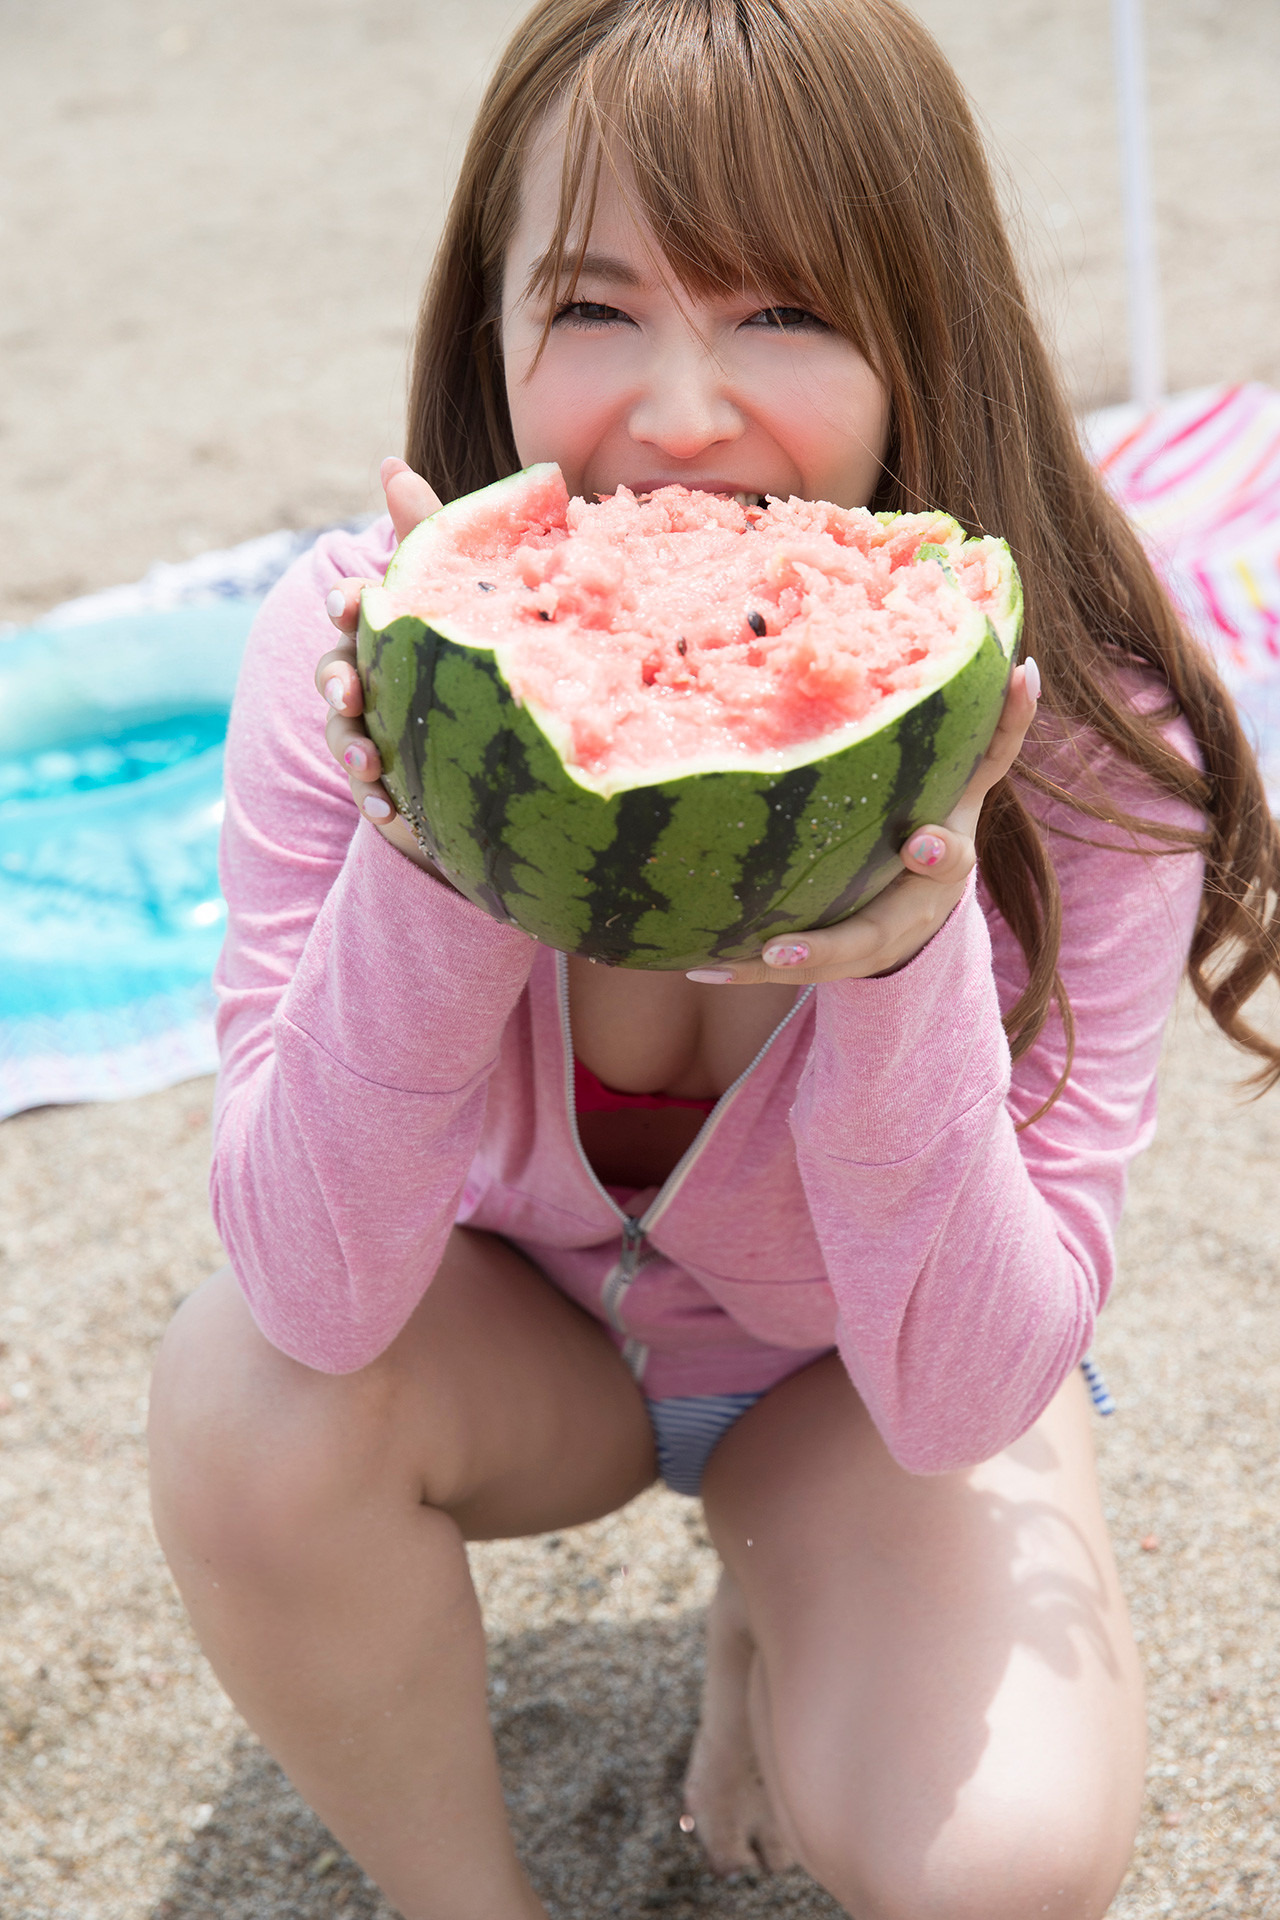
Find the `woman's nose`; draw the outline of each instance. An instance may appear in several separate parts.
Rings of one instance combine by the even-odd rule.
[[[726,371],[704,344],[690,340],[678,348],[654,356],[644,390],[631,409],[627,425],[633,440],[656,448],[674,460],[692,460],[711,446],[738,440],[745,430],[745,418],[727,391]]]

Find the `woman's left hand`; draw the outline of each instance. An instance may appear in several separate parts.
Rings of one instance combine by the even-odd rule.
[[[1012,769],[1036,710],[1040,681],[1034,660],[1014,670],[996,733],[957,805],[942,824],[916,828],[900,854],[904,871],[867,906],[835,927],[779,937],[766,946],[761,958],[691,971],[687,977],[708,985],[773,983],[792,986],[890,974],[910,961],[936,933],[960,901],[975,860],[975,835],[980,811],[989,791]]]

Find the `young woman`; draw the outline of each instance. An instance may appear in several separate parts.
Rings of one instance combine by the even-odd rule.
[[[1109,1285],[1127,1162],[1151,1137],[1159,1037],[1185,967],[1226,1032],[1280,1069],[1239,1008],[1276,962],[1277,845],[1247,748],[1209,666],[1182,636],[1127,528],[1081,454],[1019,289],[968,110],[939,52],[895,0],[543,0],[507,48],[479,117],[422,316],[407,452],[384,469],[391,515],[362,537],[331,536],[274,591],[254,631],[229,740],[224,878],[232,921],[220,971],[224,1054],[212,1195],[231,1265],[183,1305],[161,1352],[151,1416],[157,1528],[203,1644],[229,1693],[317,1811],[410,1920],[542,1914],[511,1847],[486,1715],[483,1638],[463,1541],[571,1526],[621,1506],[656,1476],[700,1495],[725,1570],[710,1622],[707,1692],[685,1796],[714,1867],[799,1860],[857,1920],[1076,1920],[1103,1914],[1126,1867],[1144,1785],[1141,1677],[1100,1509],[1079,1361]],[[474,909],[437,876],[385,799],[348,642],[324,653],[325,607],[349,635],[361,578],[379,576],[399,534],[442,498],[547,458],[581,494],[667,485],[951,512],[1010,540],[1027,588],[1026,647],[994,746],[954,814],[911,840],[895,885],[856,919],[696,977],[616,971],[556,955]]]

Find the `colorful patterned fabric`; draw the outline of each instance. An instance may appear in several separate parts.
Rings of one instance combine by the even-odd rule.
[[[1109,485],[1139,529],[1165,585],[1193,631],[1213,653],[1255,743],[1274,808],[1280,812],[1280,392],[1255,384],[1204,388],[1175,397],[1149,413],[1130,405],[1107,409],[1085,422],[1085,442]]]

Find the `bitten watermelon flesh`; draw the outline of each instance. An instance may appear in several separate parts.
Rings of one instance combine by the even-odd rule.
[[[625,489],[595,504],[569,498],[557,467],[543,464],[449,505],[407,536],[380,587],[364,592],[358,643],[369,731],[382,755],[385,784],[442,871],[473,902],[556,948],[627,966],[677,969],[756,954],[766,937],[834,923],[867,902],[901,870],[897,852],[914,827],[949,813],[991,737],[1000,711],[1021,623],[1021,588],[1007,545],[994,537],[969,538],[947,514],[881,515],[795,499],[746,509],[732,499],[670,487],[638,500]]]

